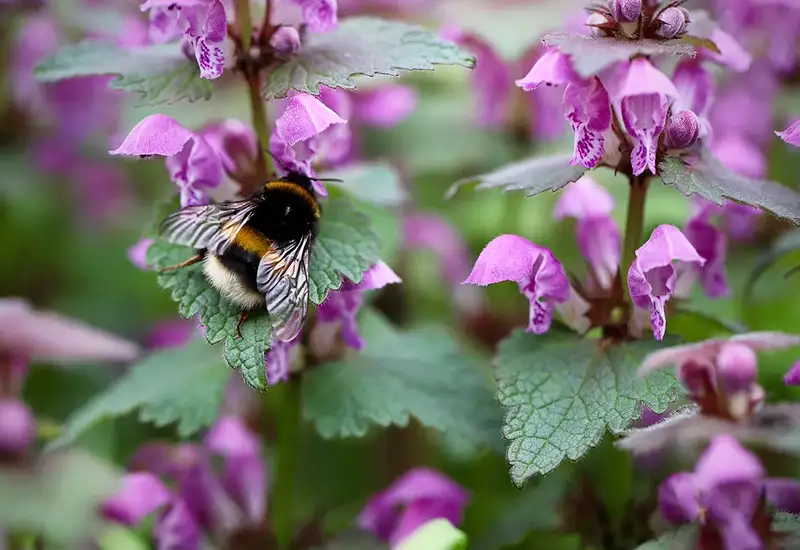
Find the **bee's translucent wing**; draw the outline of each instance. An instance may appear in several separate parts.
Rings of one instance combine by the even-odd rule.
[[[221,255],[227,248],[235,236],[252,216],[260,201],[256,199],[226,202],[217,204],[190,206],[185,207],[167,217],[161,224],[159,230],[160,235],[169,242],[192,247],[198,249],[206,249],[212,254]]]
[[[276,330],[275,336],[282,341],[290,341],[298,335],[304,325],[307,314],[309,293],[308,280],[308,263],[313,240],[310,234],[299,239],[276,247],[262,257],[257,270],[257,285],[259,292],[264,293],[266,306]]]

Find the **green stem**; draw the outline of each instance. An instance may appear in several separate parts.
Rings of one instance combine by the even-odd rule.
[[[630,180],[630,191],[621,266],[621,278],[625,294],[628,295],[627,280],[627,275],[631,265],[635,258],[635,253],[641,244],[644,224],[645,205],[648,181],[645,175],[632,176]]]
[[[259,175],[266,177],[272,170],[270,162],[264,152],[269,150],[270,134],[267,125],[265,102],[261,96],[260,83],[260,74],[255,70],[253,73],[247,75],[247,81],[251,110],[252,124],[260,145],[258,153],[258,159],[259,167],[263,167],[264,173]]]
[[[243,53],[248,56],[252,38],[252,20],[249,0],[236,0],[235,5],[235,15],[241,35],[241,41]]]
[[[276,442],[276,454],[277,460],[274,486],[270,508],[270,524],[278,542],[278,550],[287,550],[290,546],[294,533],[295,485],[296,471],[299,455],[299,442],[301,425],[300,418],[300,401],[298,380],[291,380],[270,388],[269,397],[274,416],[273,418],[277,433]]]

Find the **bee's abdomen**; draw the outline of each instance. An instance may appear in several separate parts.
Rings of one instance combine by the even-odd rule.
[[[204,273],[211,284],[227,300],[243,310],[254,310],[265,306],[264,295],[253,288],[255,281],[255,274],[251,277],[246,273],[247,269],[246,264],[242,263],[237,260],[232,260],[228,253],[234,247],[230,247],[223,256],[208,254],[204,262]],[[249,284],[252,279],[253,285]]]

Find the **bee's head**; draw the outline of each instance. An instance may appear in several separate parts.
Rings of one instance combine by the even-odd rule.
[[[287,174],[281,178],[284,181],[290,182],[300,186],[308,191],[313,191],[313,182],[312,178],[307,175],[297,171],[287,171]]]

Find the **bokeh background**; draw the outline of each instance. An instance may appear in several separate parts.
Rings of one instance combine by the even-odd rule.
[[[216,118],[250,119],[245,87],[230,73],[214,83],[216,92],[210,101],[138,109],[128,97],[98,91],[62,91],[55,110],[33,100],[39,86],[25,72],[49,45],[96,32],[124,2],[54,0],[42,6],[0,4],[0,235],[0,295],[26,298],[37,307],[56,311],[151,347],[164,344],[164,330],[185,327],[166,291],[160,289],[153,274],[136,268],[129,259],[129,251],[151,221],[155,204],[175,193],[162,161],[112,158],[106,153],[137,121],[154,112],[169,114],[191,129]],[[562,134],[544,137],[536,132],[537,118],[553,113],[530,113],[530,100],[518,88],[499,124],[481,125],[476,114],[477,97],[466,70],[447,67],[403,77],[402,82],[415,88],[420,99],[412,115],[391,129],[357,128],[358,138],[366,158],[391,161],[399,170],[412,201],[377,223],[384,240],[386,259],[403,278],[404,284],[381,292],[374,302],[389,318],[405,326],[436,322],[447,324],[476,356],[487,360],[498,340],[526,319],[527,305],[513,284],[497,285],[474,294],[456,292],[441,276],[440,260],[431,252],[404,250],[402,216],[414,211],[434,212],[453,224],[462,235],[472,260],[489,240],[501,233],[515,233],[553,249],[569,271],[580,274],[585,270],[575,242],[573,223],[552,221],[555,194],[525,200],[523,194],[463,191],[447,202],[444,193],[456,181],[538,153],[571,149],[572,137],[565,120]],[[464,461],[457,448],[413,425],[353,441],[327,442],[311,437],[301,458],[302,488],[298,506],[322,507],[332,530],[350,524],[366,498],[411,467],[423,464],[440,468],[474,493],[464,526],[475,548],[579,548],[576,537],[556,533],[576,509],[553,504],[573,465],[566,464],[542,484],[532,483],[522,492],[511,485],[503,456],[488,452]],[[764,215],[755,238],[730,246],[727,268],[734,295],[711,301],[698,290],[688,303],[696,312],[670,318],[668,331],[693,341],[728,332],[725,323],[706,323],[708,316],[752,330],[800,330],[800,273],[786,278],[785,273],[800,262],[800,252],[789,252],[770,265],[748,291],[748,281],[778,240],[793,228]],[[575,0],[441,0],[398,15],[436,28],[451,24],[479,35],[512,67],[511,79],[521,78],[529,68],[522,59],[543,34],[579,17],[582,2]],[[44,441],[65,417],[121,374],[121,368],[93,365],[64,368],[42,364],[32,370],[23,393],[41,423],[40,436]],[[176,438],[171,429],[156,429],[129,418],[101,423],[80,439],[79,445],[121,468],[140,443],[155,438]],[[597,485],[610,510],[630,497],[630,459],[606,442],[587,456],[582,475]],[[659,224],[683,225],[691,212],[690,200],[656,181],[647,199],[646,233]],[[800,67],[779,76],[777,90],[768,101],[769,129],[781,129],[800,112]],[[800,155],[775,137],[765,136],[763,149],[770,178],[795,188],[800,178]],[[783,386],[782,375],[795,358],[791,351],[766,355],[760,364],[760,381],[771,400],[800,398],[800,390]],[[623,225],[628,186],[608,170],[591,173],[616,199],[615,218]],[[104,115],[102,102],[122,113],[112,129],[87,136],[80,129],[93,129]],[[63,31],[56,37],[42,21],[37,33],[21,34],[32,18],[52,19]],[[0,508],[13,506],[12,495],[0,493]],[[358,84],[370,88],[388,79],[362,80]],[[732,111],[719,116],[746,117],[748,113]],[[132,18],[140,15],[135,6],[126,6]],[[352,1],[354,12],[369,11]],[[253,418],[252,425],[263,427],[263,419]],[[69,121],[57,117],[69,111]]]

